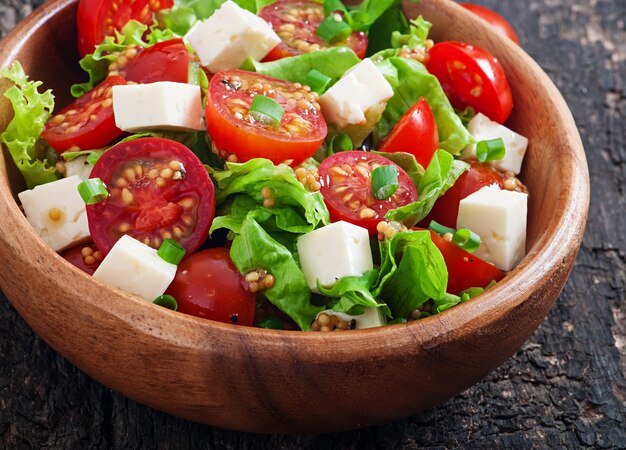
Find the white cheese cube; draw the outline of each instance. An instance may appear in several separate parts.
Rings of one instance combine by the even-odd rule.
[[[365,124],[366,120],[365,112],[377,105],[386,103],[387,100],[393,96],[393,89],[373,62],[368,57],[347,71],[339,81],[320,97],[322,112],[327,122],[336,124],[342,128],[349,125],[360,125]]]
[[[33,189],[18,193],[27,220],[39,235],[51,248],[57,252],[87,240],[90,236],[85,205],[77,189],[82,180],[76,175],[49,183],[37,186]]]
[[[93,275],[94,278],[110,286],[140,297],[145,300],[150,302],[162,295],[175,277],[177,266],[167,262],[158,256],[156,250],[125,234],[117,241]]]
[[[478,257],[492,263],[501,270],[510,271],[521,261],[525,254],[527,214],[527,194],[499,189],[489,185],[461,200],[457,218],[457,228],[467,228],[478,234],[481,239],[480,247],[473,253]]]
[[[508,128],[493,121],[483,114],[479,112],[468,124],[468,130],[477,142],[502,138],[505,146],[505,156],[500,160],[490,161],[489,164],[502,171],[510,171],[517,175],[520,173],[521,167],[528,145],[528,139],[516,133]],[[461,159],[476,159],[476,144],[470,144],[465,148],[461,154]]]
[[[79,156],[69,161],[65,161],[65,177],[78,176],[82,180],[87,180],[90,176],[91,170],[93,169],[93,165],[87,162],[87,155],[83,156]]]
[[[351,315],[344,313],[335,311],[331,309],[325,310],[318,314],[316,318],[319,318],[319,314],[325,313],[330,316],[337,316],[340,320],[349,322],[355,319],[355,329],[362,329],[378,327],[382,326],[386,324],[386,318],[380,308],[374,308],[371,307],[365,308],[365,312],[360,315]]]
[[[301,236],[297,243],[297,248],[301,267],[308,284],[313,292],[318,292],[317,285],[318,280],[323,287],[328,288],[332,287],[338,279],[348,276],[360,276],[373,268],[373,264],[368,231],[364,228],[343,221],[339,221]]]
[[[204,130],[203,117],[203,111],[200,86],[165,81],[156,83],[123,85],[113,86],[112,93],[114,114],[116,126],[125,131],[135,131],[154,128],[172,130]]]
[[[281,40],[268,23],[256,15],[240,7],[232,1],[227,1],[207,19],[194,25],[185,36],[186,41],[192,46],[199,58],[202,65],[214,73],[225,70],[238,69],[248,57],[258,60],[263,59]]]

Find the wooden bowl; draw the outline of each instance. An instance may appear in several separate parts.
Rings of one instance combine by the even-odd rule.
[[[332,334],[264,330],[217,323],[175,313],[106,287],[68,264],[37,237],[18,207],[14,195],[24,187],[6,151],[0,161],[0,251],[4,267],[0,273],[0,286],[20,314],[45,341],[89,376],[139,402],[187,419],[226,428],[256,432],[316,432],[345,430],[397,419],[439,404],[472,385],[511,356],[540,324],[559,294],[569,274],[582,239],[588,209],[589,183],[585,155],[572,116],[557,89],[535,62],[518,47],[495,34],[483,22],[448,0],[422,0],[418,5],[407,1],[406,8],[411,17],[419,12],[435,24],[432,30],[435,40],[465,40],[496,53],[507,72],[516,104],[509,125],[531,140],[523,171],[530,193],[527,256],[501,283],[484,295],[440,315],[409,324]],[[68,101],[67,86],[82,77],[77,65],[75,30],[76,0],[54,0],[36,11],[5,38],[0,48],[0,65],[18,59],[29,74],[55,90],[60,107]],[[0,108],[0,129],[4,129],[11,114],[8,102],[3,99]]]

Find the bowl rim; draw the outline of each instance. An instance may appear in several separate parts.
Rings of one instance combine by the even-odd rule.
[[[93,287],[92,292],[108,298],[108,303],[104,305],[99,297],[87,297],[81,309],[94,308],[134,327],[143,327],[129,318],[140,316],[145,318],[152,324],[175,323],[171,328],[159,330],[159,339],[178,341],[182,347],[194,347],[206,351],[206,340],[217,333],[230,340],[260,336],[259,344],[263,352],[273,345],[299,345],[299,351],[324,359],[340,357],[357,361],[362,355],[350,349],[352,344],[369,348],[375,355],[382,354],[393,339],[395,348],[409,354],[413,345],[436,345],[437,341],[445,336],[457,336],[467,328],[482,327],[509,313],[526,300],[539,287],[548,282],[550,275],[560,270],[569,256],[576,253],[582,241],[589,203],[589,176],[582,142],[577,132],[568,134],[563,146],[569,148],[572,156],[571,177],[563,181],[562,196],[565,200],[546,226],[552,233],[544,233],[536,239],[523,261],[500,282],[481,296],[480,300],[463,303],[441,314],[409,323],[341,333],[309,333],[298,331],[273,330],[225,324],[170,311],[104,285],[72,266],[43,242],[28,223],[12,195],[12,189],[6,176],[0,176],[0,209],[5,222],[11,222],[19,229],[29,229],[18,241],[4,233],[0,235],[0,244],[18,254],[28,240],[41,257],[28,264],[34,272],[53,277],[62,273],[81,292],[86,292],[85,285]],[[53,0],[44,4],[7,34],[0,45],[0,66],[13,60],[22,48],[22,44],[46,22],[49,16],[74,5],[78,0]],[[576,130],[574,119],[558,89],[533,59],[512,42],[505,44],[508,52],[523,60],[537,75],[541,84],[549,94],[549,100],[557,111],[556,118],[563,129]],[[448,0],[422,0],[428,7],[437,8],[444,4],[469,18],[472,14],[458,5],[452,6]],[[10,299],[23,317],[28,317],[21,299]],[[55,341],[49,343],[73,362],[72,353],[60,348]],[[50,267],[43,271],[38,265],[40,258],[51,261]],[[186,342],[180,342],[179,330],[185,330]],[[474,20],[488,34],[492,33],[485,25]],[[335,342],[331,349],[319,344]],[[5,163],[0,162],[0,171],[6,173]],[[15,42],[19,38],[19,44],[8,46],[7,41]],[[146,327],[142,332],[156,334]]]

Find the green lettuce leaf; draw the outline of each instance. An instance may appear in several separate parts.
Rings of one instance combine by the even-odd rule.
[[[318,283],[318,289],[323,295],[337,299],[333,305],[333,310],[351,315],[359,315],[364,313],[366,307],[380,308],[389,317],[391,313],[387,305],[378,302],[370,292],[377,280],[379,275],[377,269],[372,269],[360,277],[354,276],[341,278],[332,288],[325,288]]]
[[[243,65],[242,69],[256,72],[265,75],[294,82],[304,83],[309,72],[314,69],[324,74],[332,79],[331,86],[349,69],[361,61],[358,57],[349,47],[331,47],[317,51],[296,56],[289,57],[265,63],[257,62],[251,59],[246,60]]]
[[[291,252],[268,234],[253,218],[246,218],[240,228],[240,232],[233,241],[230,254],[232,260],[242,274],[254,269],[266,269],[275,276],[275,283],[273,287],[263,291],[263,295],[272,303],[296,322],[302,330],[306,331],[310,330],[310,325],[316,317],[324,308],[312,305],[310,301],[311,293],[305,278]]]
[[[54,181],[59,178],[54,165],[54,154],[44,141],[40,140],[40,135],[54,108],[54,97],[50,89],[40,94],[37,89],[43,84],[39,81],[29,81],[22,67],[18,62],[14,62],[9,68],[0,69],[0,76],[9,80],[14,84],[5,91],[4,95],[12,104],[14,115],[4,132],[0,136],[0,142],[4,143],[17,167],[24,178],[28,188]]]
[[[442,195],[453,185],[456,180],[470,165],[462,161],[454,159],[450,154],[442,150],[438,150],[433,157],[427,169],[421,178],[417,186],[418,190],[418,201],[409,204],[389,211],[384,217],[389,220],[395,220],[405,224],[409,228],[413,226],[418,222],[428,215],[438,198]]]
[[[438,301],[444,297],[448,279],[448,273],[443,257],[431,239],[429,230],[398,232],[393,238],[380,241],[381,264],[377,285],[373,291],[374,296],[386,302],[395,318],[404,317],[421,306],[430,299]]]
[[[86,71],[89,77],[89,82],[74,84],[71,88],[71,94],[75,97],[80,97],[102,81],[107,76],[109,65],[116,60],[119,53],[125,51],[129,45],[135,45],[143,47],[149,47],[159,42],[168,40],[177,36],[168,29],[160,30],[155,23],[150,27],[134,20],[130,20],[115,36],[107,36],[102,44],[98,45],[92,54],[87,55],[81,59],[79,63],[82,69]]]
[[[388,102],[381,119],[377,124],[374,132],[377,142],[387,135],[392,128],[407,111],[422,97],[426,99],[433,112],[437,125],[440,141],[439,147],[455,155],[469,144],[475,142],[455,112],[436,78],[427,71],[423,64],[413,59],[392,56],[378,61],[377,66],[391,85],[394,91],[394,95]]]

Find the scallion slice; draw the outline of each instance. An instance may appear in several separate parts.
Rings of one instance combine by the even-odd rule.
[[[347,9],[343,3],[339,0],[324,0],[323,4],[324,10],[324,15],[327,16],[332,13],[336,11],[341,11],[345,13],[348,13]]]
[[[328,146],[327,153],[327,158],[335,153],[344,151],[348,151],[353,149],[353,143],[350,137],[346,134],[341,133],[333,137],[330,142]]]
[[[372,186],[372,192],[374,197],[378,200],[383,200],[388,198],[396,192],[399,186],[398,177],[398,172],[396,167],[392,165],[384,165],[372,170],[370,175]]]
[[[171,310],[176,311],[177,309],[177,302],[175,298],[173,296],[169,295],[161,295],[154,300],[153,303]]]
[[[178,265],[185,255],[186,251],[182,245],[178,242],[172,239],[165,239],[159,248],[157,254],[160,258],[169,263],[176,265]]]
[[[100,178],[94,178],[85,180],[80,183],[77,188],[79,193],[85,204],[90,205],[98,203],[106,199],[109,195],[109,194],[105,185]]]
[[[433,220],[429,224],[428,228],[433,231],[440,236],[443,236],[444,234],[449,233],[453,235],[456,231],[457,230],[447,227],[446,227]]]
[[[480,236],[468,229],[463,228],[457,230],[453,235],[452,242],[461,248],[468,252],[472,253],[480,247],[481,241]]]
[[[344,20],[340,13],[332,13],[325,18],[316,30],[316,34],[325,41],[332,44],[345,39],[352,33],[352,29]]]
[[[284,108],[275,100],[269,97],[262,95],[255,95],[249,109],[250,114],[258,121],[278,128],[282,120],[284,113]]]
[[[321,95],[325,92],[332,80],[332,79],[323,73],[313,69],[307,75],[305,80],[305,84],[309,86],[311,90]]]
[[[490,140],[486,140],[478,142],[476,146],[476,153],[477,159],[481,162],[500,160],[505,156],[505,146],[502,138],[497,138]]]

